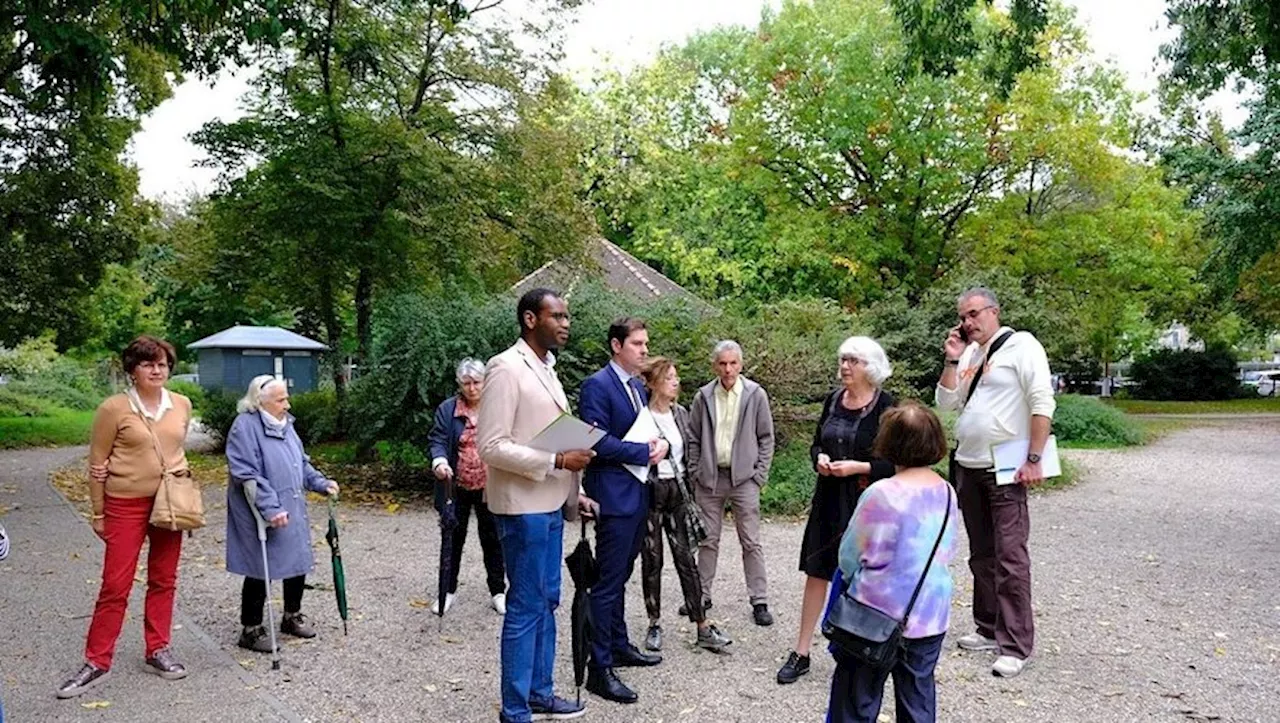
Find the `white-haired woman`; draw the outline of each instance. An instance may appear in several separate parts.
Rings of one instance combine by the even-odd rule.
[[[816,428],[810,452],[817,478],[801,549],[799,568],[806,576],[797,642],[777,676],[778,684],[790,684],[809,672],[811,639],[827,597],[828,586],[837,568],[840,542],[861,494],[872,482],[893,476],[895,467],[885,460],[875,458],[872,452],[883,412],[894,404],[892,396],[880,388],[893,371],[881,346],[870,337],[856,336],[844,340],[837,353],[840,387],[828,395]]]
[[[268,374],[252,379],[245,397],[238,404],[239,413],[227,435],[226,452],[229,470],[226,537],[226,570],[245,577],[242,588],[240,648],[271,653],[270,639],[263,625],[263,606],[269,593],[267,577],[283,580],[284,611],[280,631],[301,638],[314,638],[317,632],[301,610],[306,575],[314,568],[314,559],[305,492],[337,495],[338,485],[321,474],[311,464],[292,422],[287,384]],[[266,545],[269,570],[264,571],[256,521],[244,493],[245,485],[256,486],[255,506],[268,525]]]
[[[475,512],[478,534],[482,550],[491,607],[500,614],[506,613],[506,591],[505,569],[495,520],[484,500],[484,490],[487,479],[486,469],[480,458],[476,441],[476,423],[485,375],[485,365],[474,359],[468,358],[459,363],[455,374],[460,392],[439,404],[428,439],[433,471],[437,481],[435,499],[436,510],[442,510],[446,497],[446,486],[451,484],[457,523],[453,533],[453,554],[445,600],[435,600],[432,610],[438,614],[442,604],[446,612],[452,605],[457,591],[459,570],[471,512]]]

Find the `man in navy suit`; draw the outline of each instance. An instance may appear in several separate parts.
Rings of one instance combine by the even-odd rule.
[[[594,447],[596,455],[585,471],[585,492],[600,505],[596,523],[599,580],[589,593],[593,621],[592,656],[586,689],[604,698],[618,703],[634,703],[639,697],[617,677],[614,667],[657,665],[662,657],[643,653],[629,641],[624,614],[625,587],[643,543],[650,493],[647,483],[640,482],[623,464],[647,466],[667,456],[667,441],[655,438],[647,443],[622,441],[647,403],[647,392],[636,377],[648,355],[648,333],[642,320],[626,316],[613,322],[607,335],[613,358],[608,365],[582,382],[579,404],[582,419],[608,432]]]

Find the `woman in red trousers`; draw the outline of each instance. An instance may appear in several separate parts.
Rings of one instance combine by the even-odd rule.
[[[182,534],[149,525],[153,502],[164,472],[186,470],[184,444],[192,406],[187,398],[164,388],[176,359],[173,346],[162,340],[142,335],[122,352],[123,367],[130,380],[128,391],[108,397],[99,407],[94,418],[89,457],[93,531],[106,543],[101,586],[87,637],[84,666],[56,691],[59,698],[72,698],[105,681],[109,676],[143,542],[149,540],[144,622],[145,670],[168,680],[182,679],[188,673],[169,648]]]

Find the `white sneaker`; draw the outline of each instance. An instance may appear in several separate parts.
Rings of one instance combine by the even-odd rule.
[[[451,608],[455,599],[455,593],[447,593],[444,602],[444,612],[448,612]],[[431,610],[432,614],[440,615],[441,613],[439,605],[441,604],[438,598],[432,605]]]
[[[992,674],[998,677],[1014,677],[1021,673],[1027,664],[1028,660],[1005,655],[1000,655],[992,666]]]
[[[491,602],[491,606],[495,612],[500,615],[506,615],[506,598],[505,593],[500,593],[492,596]]]
[[[997,644],[995,640],[984,636],[975,632],[960,637],[957,641],[958,647],[964,650],[971,651],[988,651],[997,649]]]

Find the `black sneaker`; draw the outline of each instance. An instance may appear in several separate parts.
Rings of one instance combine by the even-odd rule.
[[[273,651],[271,642],[267,631],[263,625],[257,625],[258,626],[245,627],[237,643],[238,647],[257,652],[266,653],[272,653]]]
[[[646,636],[644,645],[647,650],[656,652],[662,650],[663,638],[663,631],[661,625],[654,624],[649,626]]]
[[[87,662],[76,674],[61,685],[57,691],[57,698],[64,699],[77,697],[89,689],[106,681],[110,675],[108,670],[97,668]]]
[[[790,684],[796,682],[800,677],[809,673],[810,669],[810,656],[800,656],[792,650],[783,666],[778,671],[776,678],[778,684]]]
[[[753,617],[756,625],[764,627],[771,626],[774,621],[772,614],[769,611],[766,604],[762,603],[753,604]]]

